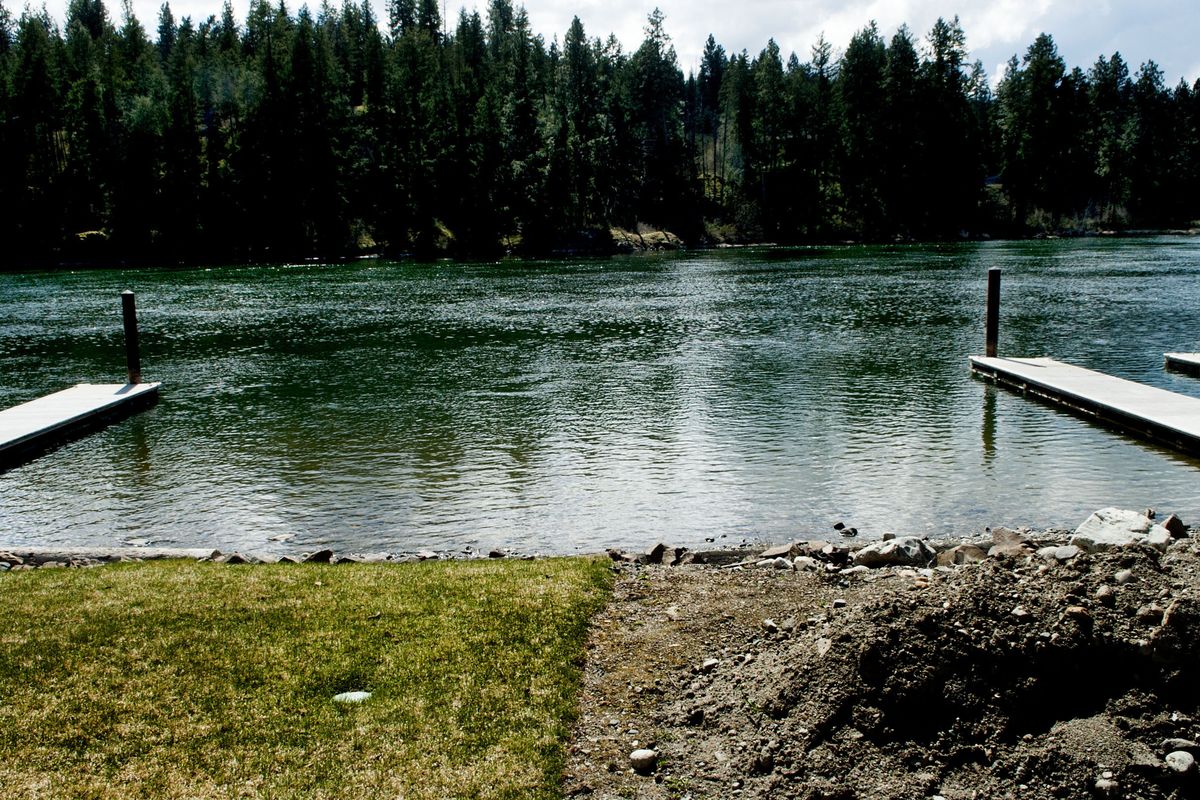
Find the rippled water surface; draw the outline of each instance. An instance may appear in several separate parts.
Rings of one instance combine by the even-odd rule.
[[[145,378],[163,381],[162,400],[149,411],[0,476],[0,543],[113,545],[134,538],[181,546],[299,550],[322,544],[358,551],[508,547],[562,553],[663,540],[684,544],[823,535],[840,519],[866,534],[971,532],[989,524],[1073,526],[1099,505],[1154,506],[1200,521],[1200,461],[1135,441],[971,378],[965,357],[981,349],[985,270],[1004,268],[1001,354],[1053,357],[1200,397],[1200,380],[1163,372],[1163,351],[1200,349],[1200,240],[1158,239],[729,251],[580,262],[386,263],[0,275],[0,408],[82,381],[119,381],[124,374],[118,291],[138,291]]]

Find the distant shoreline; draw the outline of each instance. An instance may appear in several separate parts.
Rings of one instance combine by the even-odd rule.
[[[532,261],[577,258],[599,258],[667,252],[699,252],[730,249],[834,247],[857,246],[931,245],[980,242],[1026,242],[1050,240],[1103,238],[1126,239],[1161,237],[1200,237],[1200,228],[1105,229],[1101,230],[1065,230],[1033,233],[1023,236],[995,236],[985,233],[952,239],[816,239],[801,241],[717,241],[704,239],[688,244],[670,231],[652,230],[632,235],[620,229],[613,229],[611,246],[591,244],[548,249],[545,253],[508,250],[501,253],[501,258]],[[189,269],[222,266],[264,266],[282,263],[330,264],[369,260],[428,263],[443,261],[473,262],[490,259],[486,254],[468,253],[453,254],[447,253],[423,257],[410,253],[384,254],[376,251],[330,257],[309,257],[301,259],[173,262],[138,259],[61,260],[51,265],[9,264],[0,267],[0,273],[55,272],[80,270],[127,269]]]

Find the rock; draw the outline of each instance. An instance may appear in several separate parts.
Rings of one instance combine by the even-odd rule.
[[[1150,603],[1140,607],[1136,613],[1136,618],[1144,624],[1151,625],[1158,625],[1163,619],[1164,613],[1164,609],[1156,603]]]
[[[905,537],[887,541],[875,542],[863,548],[853,555],[853,563],[873,568],[885,566],[924,566],[930,563],[936,555],[930,546],[917,537]]]
[[[716,669],[720,662],[717,658],[709,658],[704,661],[699,668],[701,673],[709,673]]]
[[[427,560],[438,560],[438,555],[435,551],[424,550],[418,552],[415,554],[418,560],[422,561]]]
[[[1097,779],[1094,785],[1097,792],[1102,795],[1114,795],[1119,791],[1120,785],[1115,779],[1102,777]]]
[[[1115,594],[1111,587],[1105,584],[1098,587],[1095,593],[1095,599],[1101,604],[1108,607],[1112,607],[1115,603]]]
[[[297,564],[301,563],[301,559],[291,555],[284,555],[279,558],[277,563],[292,564]]]
[[[773,619],[767,618],[762,621],[762,626],[765,632],[772,634],[777,633],[779,629],[778,624]]]
[[[325,549],[306,555],[303,560],[307,563],[330,563],[334,555],[333,551],[330,549]]]
[[[997,527],[992,530],[992,539],[994,545],[1025,545],[1028,541],[1028,537],[1020,531],[1016,531],[1003,527]]]
[[[1090,623],[1092,620],[1092,616],[1088,609],[1082,606],[1074,605],[1068,607],[1065,611],[1065,615],[1082,623]]]
[[[768,549],[760,554],[760,559],[790,558],[796,556],[799,546],[796,542],[787,544],[775,546]]]
[[[789,570],[793,569],[792,563],[788,558],[782,557],[772,558],[771,565],[774,569],[781,570]]]
[[[1123,569],[1115,572],[1113,579],[1117,585],[1124,585],[1130,582],[1133,577],[1132,571],[1128,569]]]
[[[46,561],[41,563],[40,568],[43,569],[53,569],[66,568],[67,564],[64,562],[51,560],[53,561]]]
[[[332,699],[334,703],[355,704],[364,702],[372,696],[372,692],[362,691],[351,691],[337,694]]]
[[[1175,538],[1184,538],[1188,536],[1187,528],[1178,516],[1172,514],[1160,524],[1167,531]]]
[[[1077,546],[1087,552],[1097,552],[1146,543],[1152,531],[1157,533],[1157,539],[1161,540],[1164,534],[1169,538],[1174,538],[1161,526],[1155,525],[1152,520],[1142,513],[1114,508],[1105,508],[1095,512],[1077,528],[1069,543]]]
[[[882,534],[881,539],[883,541],[889,541],[893,540],[897,538],[896,534],[892,532],[886,532]]]
[[[488,558],[493,559],[501,559],[505,558],[506,554],[502,551],[497,549],[491,549],[488,554]],[[610,558],[611,556],[611,550],[610,552]]]
[[[839,598],[832,601],[832,607],[836,609],[843,608],[847,606],[847,600]]]
[[[1185,774],[1191,771],[1195,765],[1195,757],[1190,753],[1183,750],[1170,752],[1164,760],[1168,768],[1177,773],[1181,774]]]
[[[7,552],[0,552],[0,561],[7,562],[10,566],[23,565],[24,561],[22,558],[14,554]]]
[[[1160,745],[1160,751],[1169,753],[1175,751],[1185,751],[1195,755],[1200,751],[1200,745],[1191,740],[1180,738],[1169,738],[1162,741]]]
[[[981,562],[987,557],[987,553],[982,548],[972,544],[961,544],[937,554],[937,566],[944,566],[961,565]]]
[[[850,554],[850,548],[844,545],[836,545],[832,543],[824,543],[824,546],[820,548],[819,553],[824,559],[834,563],[844,563],[849,560]]]
[[[222,563],[229,564],[245,564],[252,563],[250,560],[239,552],[235,551],[235,552],[224,558]]]
[[[1055,548],[1054,557],[1058,562],[1066,562],[1076,557],[1081,551],[1079,547],[1074,545],[1068,545]]]
[[[632,768],[637,772],[641,774],[647,774],[653,771],[657,765],[658,755],[657,751],[650,749],[638,749],[630,753],[629,758]]]
[[[856,575],[870,572],[870,568],[864,565],[859,565],[847,568],[838,571],[840,575]]]
[[[839,521],[833,525],[834,530],[840,531],[845,530],[846,526],[843,522]]]
[[[1033,617],[1032,613],[1028,611],[1023,605],[1017,605],[1012,609],[1011,614],[1018,622],[1028,622],[1032,621]]]
[[[1146,540],[1148,544],[1161,552],[1165,552],[1170,545],[1175,541],[1174,537],[1165,529],[1160,526],[1154,526],[1148,535]]]
[[[665,553],[670,549],[665,543],[659,542],[647,550],[645,554],[647,563],[652,564],[661,564]]]
[[[820,567],[820,562],[813,558],[808,556],[797,556],[792,562],[795,569],[814,570],[818,570]]]
[[[994,544],[988,549],[987,554],[990,558],[1019,558],[1026,555],[1030,550],[1024,543],[1002,543],[1000,544]]]

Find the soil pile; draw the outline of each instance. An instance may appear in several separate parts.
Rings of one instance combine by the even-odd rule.
[[[827,562],[847,559],[836,546],[818,563],[801,555],[801,569],[784,569],[774,561],[755,567],[621,565],[616,600],[594,628],[581,715],[566,774],[568,796],[671,798],[868,798],[1103,797],[1200,798],[1196,740],[1200,739],[1200,556],[1195,539],[1183,538],[1161,549],[1142,544],[1091,555],[1055,537],[1014,537],[1009,532],[968,551],[977,563],[931,568],[848,568]],[[653,750],[653,763],[640,753],[641,772],[631,768],[630,752]]]

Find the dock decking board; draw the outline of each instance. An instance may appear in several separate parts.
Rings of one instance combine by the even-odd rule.
[[[1200,398],[1194,398],[1045,358],[993,358],[970,356],[972,371],[998,383],[1033,395],[1091,419],[1101,421],[1127,432],[1193,454],[1200,454]]]
[[[28,460],[36,454],[77,436],[85,431],[101,427],[151,404],[157,399],[159,382],[132,384],[82,384],[0,411],[0,471]]]
[[[1200,375],[1200,353],[1164,353],[1165,363],[1168,368],[1197,375]]]

